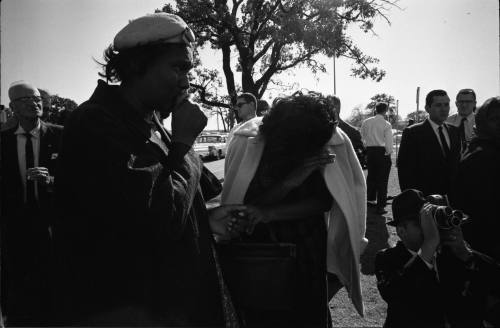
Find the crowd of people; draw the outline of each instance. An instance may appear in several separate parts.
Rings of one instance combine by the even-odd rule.
[[[271,106],[247,92],[235,96],[234,108],[239,121],[229,133],[223,186],[191,149],[195,140],[208,122],[199,105],[190,99],[188,74],[193,65],[194,33],[179,16],[159,12],[132,20],[119,32],[105,52],[101,76],[91,97],[67,117],[64,127],[43,120],[43,95],[34,85],[20,80],[9,87],[10,106],[16,119],[1,134],[1,222],[1,312],[7,326],[182,326],[227,327],[332,327],[329,302],[343,285],[360,316],[364,313],[360,279],[360,257],[369,241],[365,238],[367,206],[375,206],[377,214],[386,214],[388,181],[393,150],[391,125],[385,120],[388,104],[376,104],[376,114],[363,122],[360,131],[339,119],[340,98],[313,92],[298,92],[274,100]],[[397,162],[401,193],[393,199],[393,225],[401,241],[394,247],[378,252],[375,262],[378,289],[388,305],[385,327],[492,327],[500,325],[500,244],[495,238],[499,222],[495,206],[500,200],[498,189],[500,160],[500,97],[490,98],[476,111],[476,95],[472,89],[463,89],[457,96],[458,115],[449,117],[449,99],[444,90],[433,90],[426,96],[427,119],[404,129]],[[241,303],[234,285],[228,282],[229,268],[220,257],[219,243],[254,245],[291,245],[293,261],[287,306],[263,307]],[[368,175],[366,179],[359,159],[366,151]],[[207,209],[206,202],[220,194],[220,205]],[[160,123],[170,115],[172,124],[171,133]],[[269,297],[265,291],[254,298],[263,300]],[[268,278],[264,269],[258,279]]]

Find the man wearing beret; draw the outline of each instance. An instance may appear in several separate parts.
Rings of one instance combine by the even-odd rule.
[[[42,101],[38,89],[29,83],[21,81],[12,84],[9,89],[10,106],[15,114],[15,125],[1,132],[0,143],[0,186],[1,202],[0,206],[1,258],[1,305],[8,325],[37,326],[48,324],[50,312],[49,273],[50,236],[49,223],[53,215],[53,188],[54,176],[62,127],[42,121]]]
[[[204,200],[214,197],[221,184],[215,184],[192,149],[193,142],[206,125],[207,119],[199,107],[187,97],[188,73],[192,67],[192,45],[194,38],[192,31],[179,16],[163,13],[156,13],[133,20],[116,35],[113,44],[105,52],[104,72],[92,96],[71,114],[66,123],[60,156],[61,170],[55,182],[61,214],[53,228],[58,264],[57,308],[63,325],[108,326],[232,326],[236,324],[234,312],[214,256],[212,232],[225,234],[233,212],[243,208],[239,206],[219,207],[208,213]],[[160,119],[172,114],[172,134],[168,133],[160,124]],[[120,82],[113,86],[107,82]]]
[[[495,308],[488,302],[494,297],[498,297],[500,285],[498,278],[500,274],[500,265],[491,258],[472,250],[464,240],[459,226],[454,226],[444,229],[442,224],[438,227],[435,216],[437,206],[429,203],[422,192],[409,188],[394,198],[392,207],[394,220],[387,224],[395,226],[400,240],[395,247],[383,250],[376,254],[375,265],[378,289],[382,297],[388,304],[386,321],[383,327],[483,327],[484,321],[491,319],[491,315],[498,310],[498,303]]]

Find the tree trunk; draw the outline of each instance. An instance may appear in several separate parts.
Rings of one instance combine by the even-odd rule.
[[[223,57],[223,69],[226,80],[226,83],[228,94],[230,97],[233,104],[236,102],[236,92],[234,76],[233,72],[232,72],[230,60],[231,52],[230,46],[221,46]],[[234,115],[228,115],[229,119],[228,125],[231,129],[234,125]],[[228,110],[232,112],[232,109]]]

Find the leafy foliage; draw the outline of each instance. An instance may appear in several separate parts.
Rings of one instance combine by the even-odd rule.
[[[238,88],[234,74],[234,68],[241,73],[241,91],[250,92],[260,99],[270,84],[278,83],[273,77],[292,68],[304,65],[314,73],[325,71],[325,65],[317,60],[317,55],[347,57],[353,60],[352,75],[364,79],[369,78],[379,82],[385,75],[385,71],[376,67],[378,59],[364,54],[354,43],[347,33],[347,26],[356,25],[364,32],[373,32],[374,21],[380,17],[388,21],[385,12],[398,1],[380,0],[287,0],[175,0],[164,6],[161,11],[178,14],[192,27],[197,37],[198,46],[209,46],[222,52],[222,64],[228,96],[234,103]],[[211,78],[217,84],[218,76],[210,73],[202,73]],[[237,62],[233,62],[235,51],[237,55]],[[202,99],[208,100],[207,91]],[[199,84],[197,90],[202,92]]]
[[[423,110],[419,110],[417,114],[417,111],[416,111],[409,113],[406,117],[406,121],[413,119],[415,123],[420,122],[421,122],[427,118],[427,112]]]
[[[44,109],[44,120],[49,122],[63,125],[67,117],[72,111],[78,107],[76,102],[68,98],[61,97],[57,95],[49,95],[50,101],[46,103],[46,107]]]
[[[364,110],[360,104],[352,109],[350,117],[346,120],[346,122],[354,126],[359,128],[364,120],[372,115],[373,112],[369,109],[364,107]]]

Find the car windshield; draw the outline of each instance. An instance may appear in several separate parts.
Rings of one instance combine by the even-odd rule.
[[[223,138],[220,136],[199,136],[197,140],[198,143],[220,143],[224,142]]]

